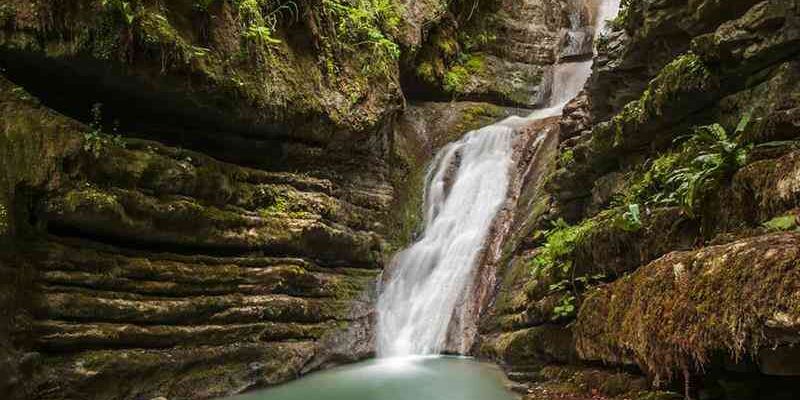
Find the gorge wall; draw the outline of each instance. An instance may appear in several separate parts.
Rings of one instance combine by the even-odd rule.
[[[798,298],[800,175],[797,166],[799,130],[797,77],[800,4],[794,1],[630,1],[625,2],[609,33],[597,39],[598,49],[591,81],[551,128],[547,159],[538,160],[515,205],[510,235],[501,240],[503,251],[497,266],[497,294],[482,317],[481,340],[475,352],[504,364],[530,399],[603,397],[612,398],[673,398],[669,391],[700,399],[788,399],[796,397],[798,381]]]
[[[435,150],[465,133],[519,111],[512,107],[533,107],[546,99],[550,70],[559,47],[558,28],[567,24],[567,2],[507,1],[303,1],[13,0],[0,3],[0,152],[3,165],[0,174],[0,276],[0,394],[9,399],[208,399],[293,379],[311,370],[371,356],[375,282],[389,255],[410,240],[418,224],[423,172]]]

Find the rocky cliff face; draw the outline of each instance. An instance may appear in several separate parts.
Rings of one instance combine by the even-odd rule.
[[[536,202],[518,202],[511,236],[506,238],[496,298],[482,320],[480,354],[504,363],[532,398],[591,395],[649,398],[669,394],[643,393],[656,388],[707,399],[792,399],[798,379],[794,346],[800,333],[797,329],[798,208],[800,199],[796,164],[799,133],[797,114],[798,28],[800,5],[793,1],[658,1],[626,1],[609,34],[599,38],[593,76],[583,95],[567,107],[558,127],[558,150],[550,153],[544,186],[536,181],[527,186]]]

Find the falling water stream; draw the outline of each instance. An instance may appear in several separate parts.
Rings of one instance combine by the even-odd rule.
[[[380,357],[440,354],[445,348],[450,319],[473,277],[472,271],[495,216],[506,197],[512,160],[513,126],[502,122],[469,133],[462,139],[446,146],[436,156],[429,171],[425,193],[424,228],[422,235],[412,246],[397,255],[390,269],[390,277],[382,292],[378,303],[377,350]]]
[[[461,139],[442,148],[429,166],[424,195],[424,225],[418,240],[397,254],[386,272],[377,306],[378,321],[376,329],[378,359],[324,371],[268,390],[237,396],[237,400],[451,400],[510,400],[516,397],[503,388],[502,374],[497,368],[469,358],[438,356],[448,349],[448,339],[452,321],[470,288],[481,253],[496,216],[506,199],[513,163],[513,145],[517,129],[536,120],[560,114],[565,105],[578,94],[591,74],[591,60],[562,62],[554,67],[549,105],[525,117],[513,117],[469,133]],[[594,30],[603,29],[604,22],[616,14],[621,0],[585,0],[594,14]],[[582,33],[569,32],[569,40],[580,41]],[[572,16],[574,29],[579,18]]]

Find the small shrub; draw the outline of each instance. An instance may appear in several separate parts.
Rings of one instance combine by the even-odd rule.
[[[553,222],[553,228],[544,233],[545,242],[540,251],[533,260],[534,266],[533,274],[536,275],[548,272],[555,269],[561,274],[566,275],[572,270],[572,261],[570,257],[578,240],[585,234],[594,227],[595,222],[592,220],[587,220],[583,223],[579,225],[571,226],[562,219]]]
[[[359,52],[365,49],[369,50],[368,60],[363,64],[364,72],[369,74],[378,73],[390,75],[389,66],[394,65],[400,56],[400,48],[391,38],[396,32],[401,20],[399,9],[392,0],[323,0],[322,4],[324,13],[334,21],[333,27],[336,38],[335,42],[339,49],[351,52]]]
[[[576,296],[570,293],[566,293],[561,299],[559,303],[553,310],[553,315],[552,319],[555,320],[571,318],[574,318],[576,314]]]
[[[91,110],[92,122],[89,123],[90,131],[84,133],[84,137],[83,150],[91,155],[96,159],[101,157],[107,148],[111,146],[125,148],[126,144],[125,140],[118,134],[116,134],[116,128],[114,128],[114,134],[107,134],[102,131],[102,104],[96,103]]]

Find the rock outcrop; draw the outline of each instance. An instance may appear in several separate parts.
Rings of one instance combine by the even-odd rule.
[[[794,279],[797,267],[798,194],[796,160],[800,132],[796,119],[798,56],[797,37],[800,6],[794,1],[773,0],[724,3],[699,1],[625,2],[608,35],[599,39],[593,75],[584,93],[567,107],[561,120],[558,150],[550,153],[546,183],[529,186],[537,203],[515,212],[515,227],[506,239],[503,262],[498,269],[499,290],[482,320],[479,354],[504,364],[534,398],[602,395],[612,398],[654,398],[663,394],[643,392],[661,388],[707,399],[759,399],[792,398],[797,383],[794,322],[798,287]],[[647,377],[648,385],[625,385],[622,392],[610,389],[601,381],[585,381],[599,366]],[[634,376],[625,375],[626,383],[637,381]]]

